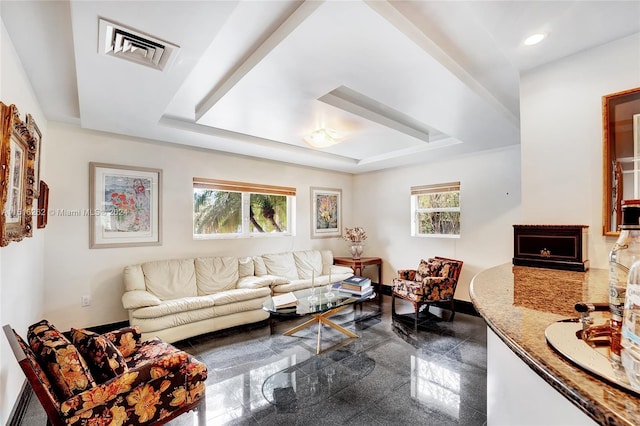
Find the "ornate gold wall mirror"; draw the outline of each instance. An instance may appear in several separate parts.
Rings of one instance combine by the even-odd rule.
[[[603,194],[603,235],[615,236],[619,234],[618,226],[621,222],[621,201],[625,199],[640,199],[640,87],[603,96],[602,101],[604,159],[603,170],[604,177]]]

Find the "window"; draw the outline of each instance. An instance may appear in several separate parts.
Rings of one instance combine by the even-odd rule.
[[[296,192],[295,188],[198,178],[193,178],[193,231],[194,237],[239,237],[277,235],[293,235],[295,198]]]
[[[450,182],[439,184],[411,187],[412,235],[414,236],[460,237],[460,182]]]

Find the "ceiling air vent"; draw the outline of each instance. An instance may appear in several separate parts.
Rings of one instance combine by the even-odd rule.
[[[179,50],[179,46],[167,42],[147,35],[127,27],[101,19],[99,21],[99,53],[124,59],[153,68],[163,71],[173,60]]]

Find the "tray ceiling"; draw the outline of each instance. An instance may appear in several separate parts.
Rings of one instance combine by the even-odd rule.
[[[1,2],[1,16],[48,120],[77,123],[84,128],[352,173],[359,173],[418,162],[426,162],[519,143],[519,77],[522,71],[640,31],[640,1],[520,1],[516,2],[470,1],[352,1],[222,1],[57,1]],[[114,56],[100,51],[100,19],[126,27],[115,41],[123,51]],[[321,149],[311,148],[304,138],[318,128],[329,128],[340,136],[340,143]],[[163,52],[169,46],[174,56],[158,70],[139,63]],[[537,30],[550,34],[540,45],[525,47],[521,41]],[[125,62],[116,56],[130,56]]]

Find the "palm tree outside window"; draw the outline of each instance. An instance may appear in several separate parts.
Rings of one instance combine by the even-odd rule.
[[[280,235],[292,235],[296,188],[198,178],[194,178],[193,191],[194,208],[193,213],[193,233],[195,238],[218,237],[234,237]]]

